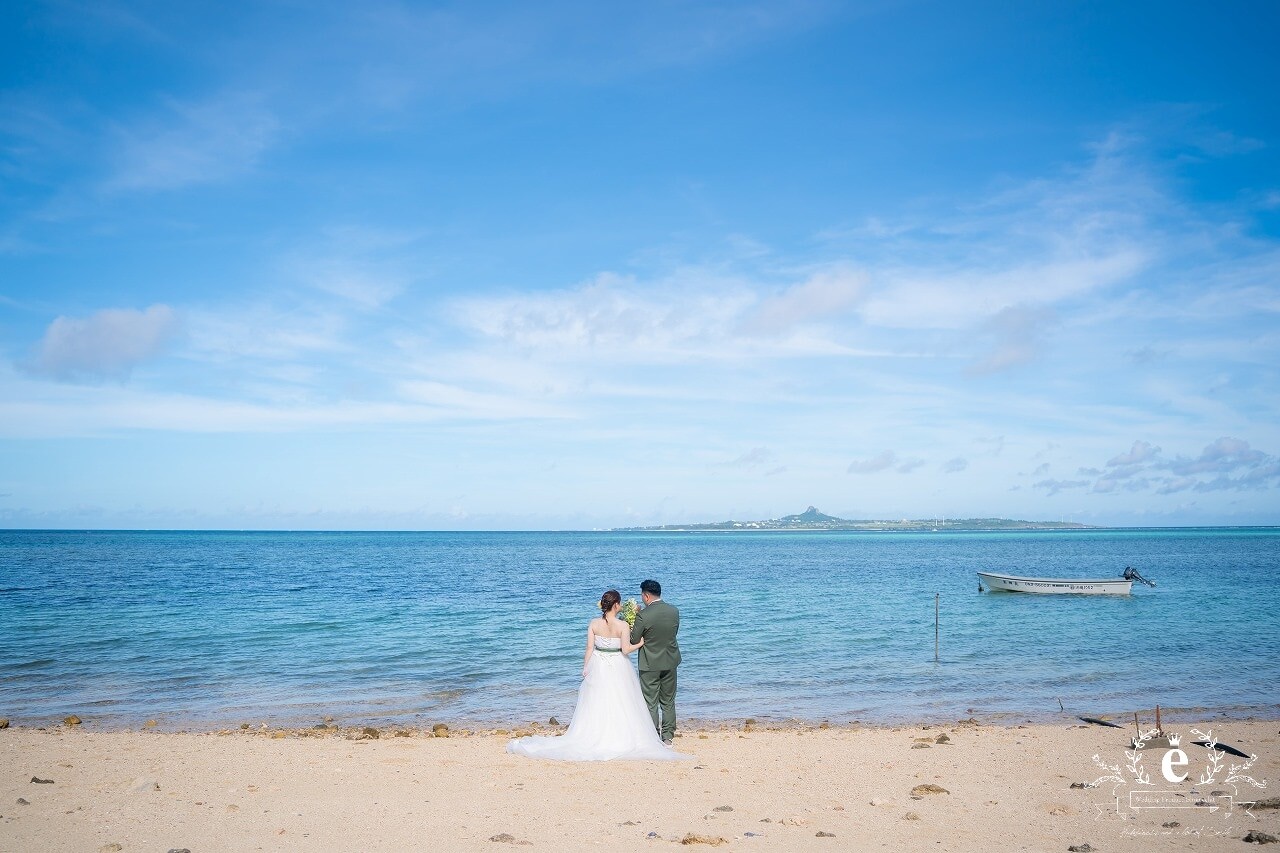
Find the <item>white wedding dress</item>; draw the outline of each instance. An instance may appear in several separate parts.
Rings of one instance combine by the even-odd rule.
[[[600,761],[618,759],[649,760],[675,760],[693,758],[677,752],[663,743],[656,731],[641,692],[638,676],[627,655],[621,653],[621,638],[597,637],[579,693],[577,704],[567,732],[560,736],[531,736],[509,741],[507,752],[538,758],[574,761]]]

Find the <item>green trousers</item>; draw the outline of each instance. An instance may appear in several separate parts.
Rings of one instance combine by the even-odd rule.
[[[672,740],[676,728],[675,699],[677,680],[676,668],[666,670],[643,670],[638,672],[644,699],[649,709],[655,728],[660,734],[663,740]]]

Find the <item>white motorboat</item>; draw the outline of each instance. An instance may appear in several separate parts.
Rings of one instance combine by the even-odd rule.
[[[995,592],[1016,592],[1042,594],[1127,595],[1131,592],[1132,583],[1136,580],[1153,587],[1154,583],[1142,577],[1136,570],[1126,567],[1123,577],[1095,579],[1027,577],[985,572],[977,572],[979,580],[979,591],[986,589]]]

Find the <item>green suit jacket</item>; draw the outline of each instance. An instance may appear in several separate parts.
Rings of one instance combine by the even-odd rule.
[[[682,661],[677,640],[680,619],[678,608],[659,599],[640,611],[631,630],[631,643],[637,643],[643,636],[645,643],[638,653],[638,669],[642,671],[675,669]]]

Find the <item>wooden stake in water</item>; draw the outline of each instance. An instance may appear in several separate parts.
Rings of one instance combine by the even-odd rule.
[[[939,607],[940,593],[935,593],[935,663],[939,662]]]

